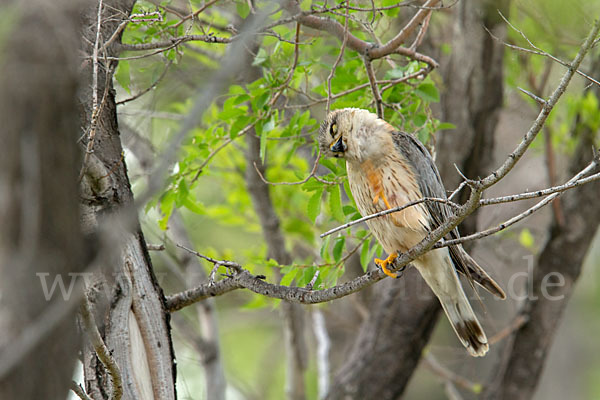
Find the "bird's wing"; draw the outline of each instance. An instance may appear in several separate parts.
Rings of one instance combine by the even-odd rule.
[[[412,165],[414,169],[419,175],[418,183],[423,196],[428,197],[446,199],[447,197],[438,169],[426,148],[417,140],[407,133],[397,131],[392,135],[396,148]],[[464,250],[460,245],[449,246],[450,255],[457,271],[465,275],[471,285],[476,282],[491,293],[503,299],[505,295],[503,291],[499,286]],[[432,219],[431,229],[435,229],[453,215],[448,205],[438,202],[425,202],[426,207]],[[453,239],[460,237],[458,229],[454,228],[446,237]]]

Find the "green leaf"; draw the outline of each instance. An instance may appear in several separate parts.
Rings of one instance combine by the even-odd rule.
[[[444,122],[440,124],[439,124],[437,128],[439,130],[449,130],[456,129],[456,125],[453,124],[448,122]]]
[[[193,200],[191,197],[192,196],[188,196],[184,199],[183,203],[183,207],[184,206],[189,210],[197,214],[205,214],[205,210],[201,203]]]
[[[240,1],[242,2],[237,2],[236,7],[237,12],[239,16],[243,19],[247,18],[250,12],[250,10],[248,4],[244,1]]]
[[[316,190],[310,198],[308,202],[308,206],[307,211],[309,217],[313,223],[317,220],[316,219],[320,213],[321,207],[321,201],[323,192],[323,188],[319,189],[321,190]]]
[[[415,94],[425,101],[432,102],[439,102],[440,98],[439,93],[437,89],[433,84],[429,83],[423,83],[415,90]]]
[[[283,286],[289,286],[292,282],[296,276],[298,272],[298,269],[294,268],[289,271],[290,272],[285,273],[281,279],[279,284]]]
[[[332,215],[337,221],[342,222],[344,221],[344,214],[342,208],[341,199],[340,188],[337,184],[336,186],[329,190],[330,194],[329,199],[329,205],[330,211]]]
[[[297,279],[297,286],[302,287],[306,287],[310,282],[314,276],[316,272],[317,268],[314,266],[309,266],[311,267],[302,268]]]
[[[243,310],[251,310],[261,308],[266,306],[269,304],[268,297],[261,295],[254,295],[252,299],[247,303],[240,308]]]
[[[528,249],[533,249],[534,245],[535,245],[535,241],[533,236],[529,230],[529,229],[524,228],[526,229],[521,230],[519,237],[519,241],[522,246]]]
[[[125,89],[131,95],[130,84],[130,66],[129,61],[121,60],[118,65],[117,71],[114,73],[115,78],[121,87]]]
[[[267,103],[270,97],[270,91],[266,90],[263,92],[258,96],[256,98],[254,103],[255,105],[254,110],[255,108],[255,112],[263,108]]]
[[[424,125],[427,120],[427,116],[424,114],[418,114],[413,117],[413,122],[417,127],[421,127]]]
[[[397,79],[402,78],[405,74],[405,69],[403,66],[402,68],[398,68],[387,71],[386,75],[385,75],[387,79]]]
[[[318,190],[323,188],[324,184],[320,182],[313,178],[310,178],[308,181],[301,185],[301,188],[305,191],[313,191]]]
[[[326,167],[331,170],[334,174],[337,174],[337,167],[333,162],[331,159],[321,158],[320,163],[322,165]]]
[[[338,236],[335,240],[334,246],[332,252],[333,257],[336,263],[337,263],[341,260],[343,251],[345,246],[345,236]]]
[[[423,129],[417,133],[417,137],[421,143],[425,144],[429,141],[430,135],[430,134],[427,130]]]
[[[275,126],[275,122],[273,117],[271,117],[263,126],[262,128],[263,132],[269,132],[273,130]]]
[[[328,249],[331,237],[331,235],[327,236],[326,236],[325,240],[324,240],[320,250],[320,256],[323,260],[328,261],[329,257],[328,256],[327,248]]]
[[[369,243],[370,245],[370,240],[365,240],[362,245],[360,256],[360,262],[363,269],[363,272],[366,272],[369,264],[371,260],[370,256],[370,252],[369,250],[370,248]]]
[[[177,197],[176,193],[170,190],[163,195],[160,200],[160,209],[164,217],[158,221],[159,226],[162,230],[166,230],[167,228],[168,221],[174,209],[176,198]]]

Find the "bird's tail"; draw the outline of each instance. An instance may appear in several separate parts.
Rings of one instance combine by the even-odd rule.
[[[444,310],[452,326],[458,337],[467,350],[472,356],[477,357],[484,356],[487,352],[489,348],[487,338],[465,295],[460,287],[461,296],[454,298],[447,297],[443,298],[438,296]]]
[[[471,355],[477,357],[485,355],[489,348],[487,338],[467,298],[458,278],[447,251],[443,249],[430,251],[428,261],[415,263],[421,274],[438,298],[456,334]]]

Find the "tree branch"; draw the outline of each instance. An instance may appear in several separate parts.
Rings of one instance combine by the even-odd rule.
[[[84,297],[80,310],[80,314],[90,341],[99,359],[106,369],[111,380],[112,388],[111,399],[120,400],[123,394],[123,388],[120,369],[103,340],[99,332],[88,300]]]
[[[509,172],[519,160],[540,130],[546,118],[560,97],[564,92],[574,73],[589,49],[600,28],[600,22],[595,24],[588,37],[580,49],[571,65],[538,117],[534,122],[522,141],[499,168],[487,177],[481,180],[472,182],[472,191],[466,203],[457,207],[454,215],[431,232],[420,242],[408,251],[400,255],[390,270],[395,271],[399,270],[415,259],[431,249],[438,241],[459,224],[479,206],[481,194],[485,189],[495,184]],[[267,283],[260,277],[253,275],[236,263],[224,262],[231,264],[234,270],[232,276],[223,282],[219,292],[211,290],[204,285],[173,296],[168,297],[167,303],[170,310],[174,311],[203,298],[210,293],[217,295],[239,287],[243,287],[260,294],[292,302],[307,304],[313,304],[337,299],[358,291],[384,278],[385,274],[379,270],[374,270],[343,284],[328,289],[316,290],[310,290],[303,288],[293,288]],[[449,202],[444,199],[428,199],[434,201]],[[398,211],[393,209],[384,211],[389,213]],[[422,198],[419,202],[428,201]]]

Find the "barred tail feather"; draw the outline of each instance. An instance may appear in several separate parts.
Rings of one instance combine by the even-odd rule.
[[[439,300],[454,330],[461,342],[472,356],[478,357],[485,355],[489,348],[487,338],[465,294],[451,260],[447,249],[438,249],[430,252],[420,259],[415,260],[415,265],[427,283]]]
[[[450,298],[440,299],[443,308],[453,328],[461,342],[466,348],[470,355],[477,357],[484,356],[487,352],[489,348],[487,338],[468,301],[462,292],[463,297],[459,297],[457,301]]]

